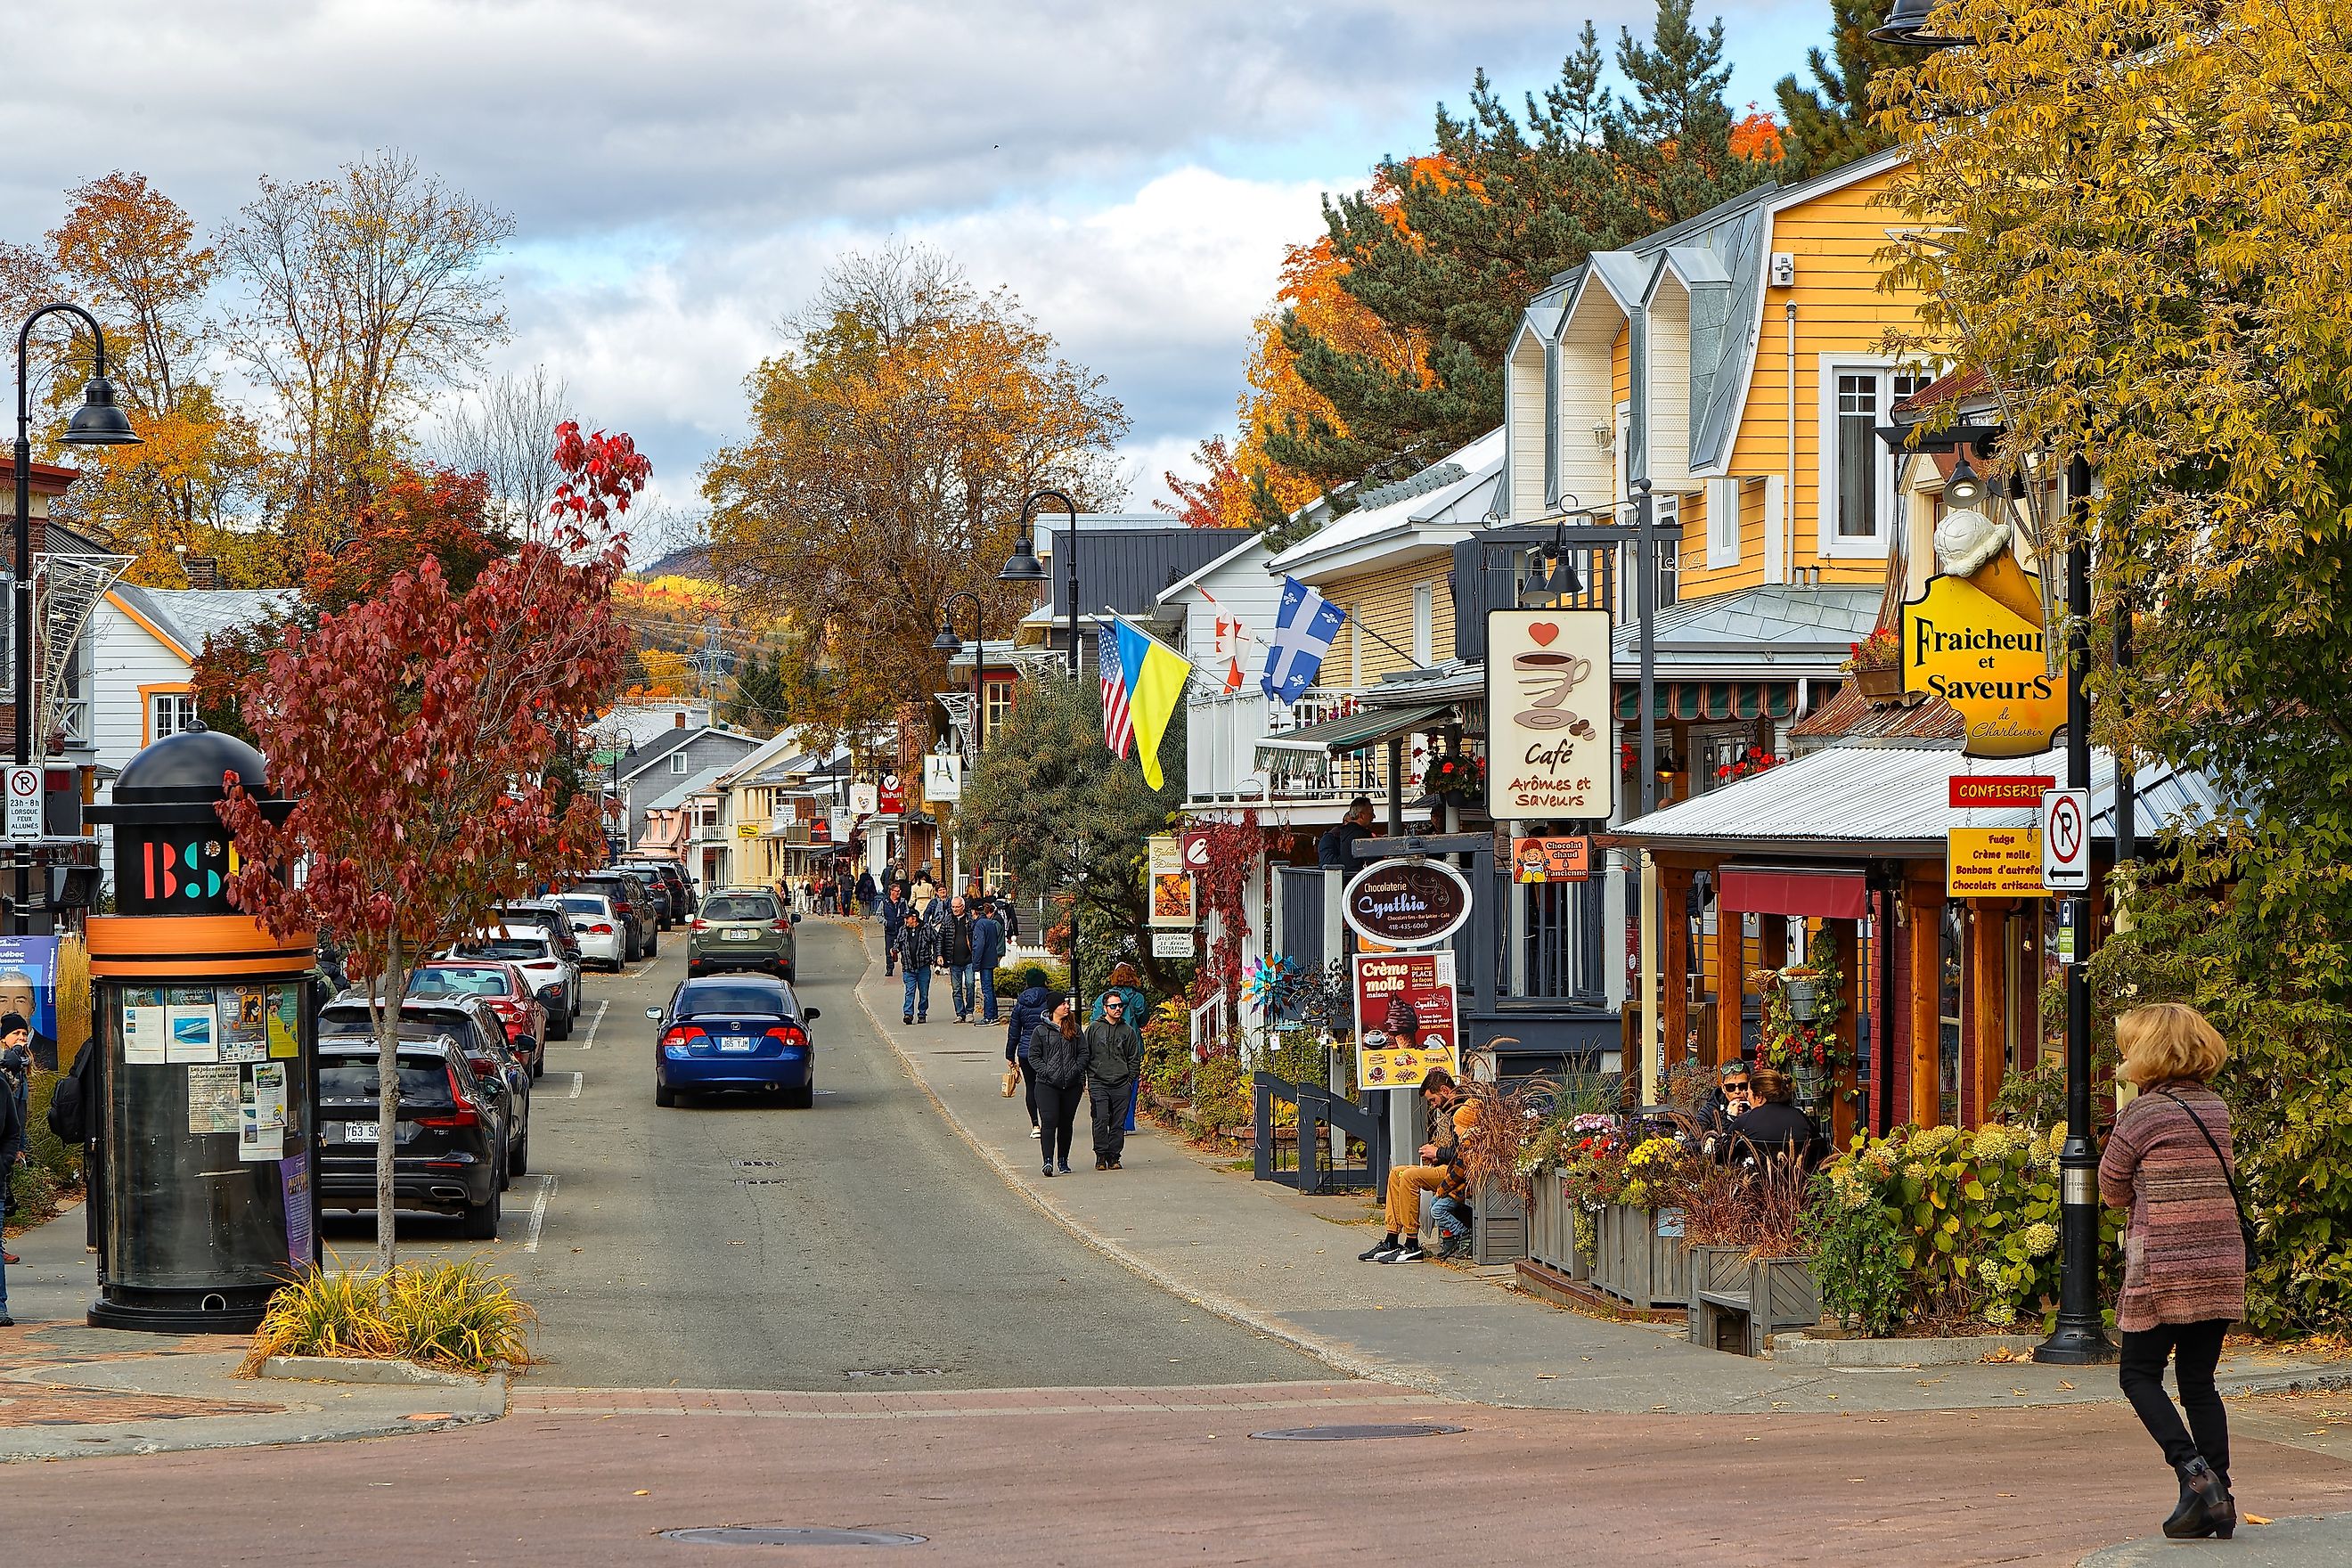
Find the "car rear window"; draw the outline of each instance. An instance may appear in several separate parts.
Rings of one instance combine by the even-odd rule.
[[[777,918],[773,899],[764,895],[720,895],[706,900],[702,913],[707,921],[772,921]]]
[[[549,943],[545,936],[520,937],[509,936],[458,943],[454,950],[459,956],[509,960],[531,960],[543,959],[548,956]]]
[[[381,1093],[377,1062],[370,1059],[329,1058],[320,1064],[319,1097],[325,1101],[377,1100]],[[399,1102],[415,1106],[447,1106],[453,1102],[450,1079],[446,1062],[437,1058],[404,1056],[398,1058]]]
[[[446,995],[503,996],[511,994],[510,977],[503,971],[482,968],[436,967],[418,970],[412,977],[407,994],[418,997]]]
[[[738,1015],[783,1016],[791,1012],[780,987],[750,984],[715,983],[692,985],[678,999],[678,1016],[688,1017]]]
[[[602,896],[575,894],[563,896],[557,900],[564,910],[571,913],[599,915],[608,912],[609,900]]]

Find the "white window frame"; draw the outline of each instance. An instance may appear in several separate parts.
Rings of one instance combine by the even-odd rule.
[[[148,695],[148,711],[145,717],[145,731],[149,743],[183,731],[189,727],[195,716],[195,706],[192,689],[181,689],[151,691]],[[183,721],[169,728],[164,727],[163,708],[165,703],[177,704],[185,710]]]
[[[1736,566],[1740,561],[1741,535],[1741,481],[1735,478],[1718,478],[1706,480],[1707,527],[1706,563],[1710,569]]]
[[[1866,535],[1841,535],[1836,516],[1838,439],[1838,376],[1874,374],[1879,393],[1874,424],[1890,422],[1894,376],[1905,369],[1904,362],[1890,356],[1827,352],[1817,356],[1818,437],[1816,487],[1816,552],[1822,559],[1871,559],[1886,557],[1901,520],[1895,456],[1878,442],[1875,531]]]
[[[682,749],[671,752],[669,759],[669,771],[674,774],[684,774],[688,772],[688,760]]]
[[[1433,661],[1434,610],[1434,584],[1424,583],[1414,586],[1412,605],[1412,646],[1415,664],[1426,669]]]

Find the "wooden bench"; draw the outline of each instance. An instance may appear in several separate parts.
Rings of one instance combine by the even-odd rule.
[[[1754,1357],[1761,1355],[1776,1331],[1811,1326],[1820,1319],[1820,1304],[1810,1273],[1800,1264],[1788,1262],[1750,1263],[1737,1282],[1693,1280],[1687,1335],[1692,1343]],[[1759,1310],[1753,1295],[1759,1282],[1768,1293],[1762,1310]]]

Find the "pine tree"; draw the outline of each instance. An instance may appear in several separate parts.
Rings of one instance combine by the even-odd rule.
[[[1526,95],[1523,118],[1477,73],[1465,116],[1436,111],[1436,158],[1384,161],[1381,182],[1399,192],[1398,223],[1368,191],[1325,200],[1331,241],[1348,268],[1340,285],[1394,330],[1420,333],[1429,345],[1426,373],[1401,371],[1320,341],[1292,316],[1283,329],[1300,376],[1334,406],[1347,433],[1318,418],[1265,433],[1265,448],[1274,461],[1331,488],[1368,475],[1386,479],[1407,475],[1499,423],[1503,406],[1503,360],[1526,305],[1539,289],[1594,250],[1621,246],[1717,205],[1769,178],[1769,167],[1731,152],[1721,23],[1702,34],[1691,24],[1692,0],[1662,0],[1648,45],[1621,30],[1614,58],[1634,92],[1622,100],[1600,84],[1605,58],[1589,21],[1544,96]]]
[[[1892,144],[1893,136],[1871,126],[1870,80],[1879,72],[1916,63],[1903,47],[1873,42],[1866,35],[1883,20],[1884,0],[1832,0],[1832,54],[1826,56],[1818,47],[1809,51],[1809,67],[1816,86],[1807,89],[1793,74],[1781,79],[1776,89],[1788,159],[1782,179],[1791,181],[1821,173]]]
[[[729,725],[762,736],[781,728],[788,720],[783,653],[779,649],[764,665],[756,647],[745,657],[737,675],[732,694],[723,714]]]

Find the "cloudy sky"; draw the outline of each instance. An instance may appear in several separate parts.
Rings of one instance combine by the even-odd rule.
[[[1551,81],[1581,19],[1647,31],[1649,0],[118,0],[101,6],[10,6],[10,87],[0,103],[0,237],[32,242],[59,216],[63,188],[117,168],[141,171],[211,227],[252,196],[257,177],[305,178],[389,145],[517,218],[517,241],[500,259],[515,332],[498,367],[550,366],[587,415],[638,436],[667,497],[690,503],[701,458],[743,428],[741,382],[833,254],[896,235],[948,247],[981,285],[1009,285],[1072,355],[1104,374],[1134,419],[1124,454],[1141,508],[1201,436],[1232,427],[1250,319],[1265,306],[1284,245],[1318,233],[1320,193],[1357,185],[1381,154],[1425,149],[1433,103],[1461,104],[1476,67],[1512,97]],[[1760,102],[1827,33],[1828,0],[1748,0],[1726,11],[1735,104]]]

